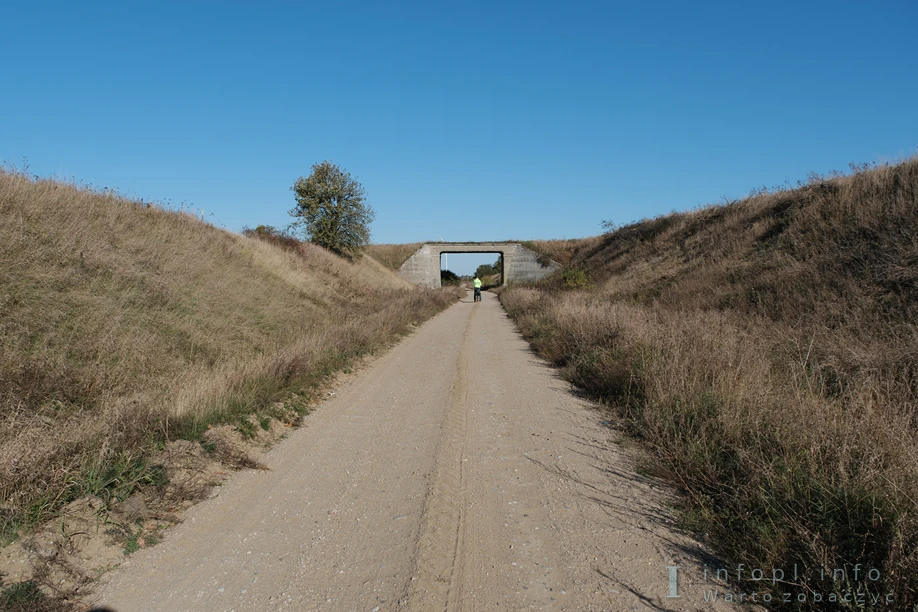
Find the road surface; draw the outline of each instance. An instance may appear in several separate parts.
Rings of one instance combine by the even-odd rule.
[[[260,459],[271,469],[236,473],[216,496],[190,509],[185,522],[169,531],[161,544],[139,551],[103,578],[93,600],[120,612],[159,610],[348,610],[360,611],[387,610],[705,610],[730,608],[702,601],[702,569],[698,544],[673,529],[664,488],[636,474],[630,454],[614,442],[618,437],[595,407],[576,396],[558,374],[533,355],[493,295],[486,292],[478,305],[468,297],[424,324],[411,336],[347,380],[297,430]],[[676,591],[671,591],[672,566],[678,566]]]

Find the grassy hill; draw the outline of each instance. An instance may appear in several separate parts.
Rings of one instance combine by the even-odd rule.
[[[7,540],[21,528],[38,522],[68,501],[86,493],[126,495],[125,482],[147,478],[145,459],[150,448],[175,437],[195,439],[212,423],[243,423],[250,414],[264,414],[277,399],[291,398],[304,403],[317,383],[358,356],[377,350],[456,299],[443,293],[412,287],[368,258],[351,263],[310,244],[290,249],[218,229],[187,215],[141,204],[110,193],[0,171],[0,385],[0,530]]]
[[[532,250],[549,259],[564,265],[568,264],[581,253],[595,247],[603,237],[601,236],[592,236],[594,237],[566,239],[542,240],[534,240],[520,241],[524,246]]]
[[[777,589],[839,594],[858,589],[874,594],[894,593],[897,610],[918,604],[918,274],[918,159],[894,166],[859,168],[850,176],[816,177],[794,190],[758,193],[742,201],[643,221],[568,247],[565,269],[532,287],[509,287],[500,298],[537,350],[560,366],[567,377],[618,411],[626,428],[654,451],[655,469],[686,491],[683,522],[714,543],[733,568],[801,568],[800,584]],[[746,584],[744,590],[762,590],[762,584]],[[812,600],[797,607],[820,609]]]
[[[365,253],[388,269],[393,271],[397,271],[403,263],[421,247],[423,243],[409,243],[405,244],[371,244],[367,249]]]

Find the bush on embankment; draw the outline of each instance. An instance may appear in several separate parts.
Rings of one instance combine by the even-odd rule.
[[[364,259],[348,262],[308,243],[292,249],[224,231],[188,215],[136,202],[113,193],[2,171],[0,177],[0,397],[0,534],[8,541],[22,527],[40,522],[70,500],[89,492],[105,497],[124,497],[134,484],[156,481],[157,474],[144,460],[153,446],[175,437],[195,438],[212,423],[238,423],[293,395],[303,405],[319,382],[357,357],[387,345],[415,324],[456,301],[453,295],[413,287]]]
[[[503,303],[537,351],[561,367],[568,378],[621,412],[632,434],[644,440],[656,457],[657,467],[685,491],[684,524],[708,536],[731,567],[791,570],[796,565],[802,574],[797,585],[778,585],[777,590],[824,594],[824,603],[793,604],[801,608],[821,608],[832,593],[858,592],[896,596],[891,609],[911,609],[918,599],[918,306],[918,159],[894,166],[857,169],[851,177],[813,178],[799,189],[757,194],[740,202],[647,220],[617,230],[577,253],[563,271],[534,286],[511,287],[500,295]],[[763,590],[764,585],[753,582],[743,590]]]

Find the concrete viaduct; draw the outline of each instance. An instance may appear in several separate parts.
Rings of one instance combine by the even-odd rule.
[[[425,243],[410,257],[403,263],[398,272],[401,277],[416,284],[429,287],[440,287],[440,255],[446,253],[501,253],[502,268],[501,277],[504,285],[510,282],[530,281],[539,279],[555,271],[561,267],[559,263],[549,260],[544,264],[539,261],[538,254],[518,243]]]

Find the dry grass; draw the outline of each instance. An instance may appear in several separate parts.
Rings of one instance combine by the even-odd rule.
[[[235,422],[266,407],[279,397],[291,393],[306,397],[322,379],[359,356],[381,348],[417,323],[456,300],[452,295],[410,287],[366,260],[348,262],[310,244],[292,250],[219,230],[190,216],[140,204],[114,194],[45,180],[34,181],[14,172],[0,172],[0,395],[0,517],[5,537],[42,519],[76,495],[100,492],[121,476],[93,479],[113,465],[140,465],[151,445],[173,437],[197,438],[211,423]]]
[[[410,243],[406,244],[372,244],[368,246],[365,253],[389,269],[394,271],[398,270],[403,263],[421,247],[423,243]]]
[[[594,236],[586,238],[520,241],[522,245],[556,262],[567,265],[575,258],[596,248],[602,241],[603,236]]]
[[[603,236],[600,246],[576,252],[566,270],[534,287],[512,287],[501,294],[502,301],[540,352],[563,368],[566,376],[626,415],[631,430],[654,450],[660,469],[686,492],[685,524],[709,536],[733,567],[804,568],[803,584],[783,589],[841,593],[859,589],[884,596],[894,592],[896,609],[909,609],[918,602],[918,310],[918,159],[895,166],[859,169],[849,177],[817,178],[796,190],[759,194],[744,201],[640,222]],[[819,569],[845,569],[845,576],[821,577]],[[878,581],[865,578],[869,567],[881,572]],[[854,566],[866,567],[855,580]]]

